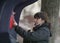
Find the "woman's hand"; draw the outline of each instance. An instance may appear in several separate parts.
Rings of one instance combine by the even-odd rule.
[[[18,25],[16,21],[15,20],[14,18],[14,26],[17,26]]]

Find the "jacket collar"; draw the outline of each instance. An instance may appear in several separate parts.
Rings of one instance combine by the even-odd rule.
[[[34,27],[33,28],[34,31],[42,27],[46,27],[50,28],[50,27],[49,23],[43,23],[41,26],[40,24]]]

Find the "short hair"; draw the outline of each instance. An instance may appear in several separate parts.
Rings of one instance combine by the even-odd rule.
[[[46,21],[47,23],[48,21],[48,16],[46,12],[37,12],[34,16],[35,19],[40,19],[41,17],[41,19]]]
[[[49,31],[50,29],[50,38],[52,36],[51,29],[51,24],[48,20],[48,16],[46,12],[37,12],[34,16],[35,19],[40,19],[40,17],[43,21],[44,19],[47,24],[48,22]]]

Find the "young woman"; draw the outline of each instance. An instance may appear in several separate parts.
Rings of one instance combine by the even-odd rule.
[[[35,27],[33,27],[33,32],[28,31],[27,33],[26,31],[22,29],[22,27],[15,24],[14,25],[15,30],[18,34],[24,38],[24,42],[22,43],[49,43],[50,31],[50,26],[48,21],[48,17],[46,13],[44,12],[39,12],[35,14],[34,17],[34,21],[35,25],[34,23]]]

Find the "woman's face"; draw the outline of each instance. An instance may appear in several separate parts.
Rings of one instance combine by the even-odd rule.
[[[44,19],[43,21],[40,17],[40,19],[34,19],[34,24],[37,25],[44,23]]]

